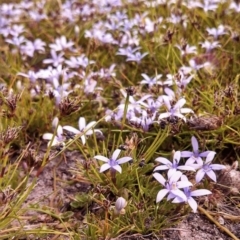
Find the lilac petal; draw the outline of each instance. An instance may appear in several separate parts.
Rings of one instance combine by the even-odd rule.
[[[184,114],[189,113],[193,113],[193,110],[189,108],[181,108],[180,111],[182,113],[186,113]]]
[[[171,193],[175,195],[175,196],[180,198],[184,200],[185,201],[187,201],[187,198],[185,194],[183,194],[185,193],[178,189],[173,189],[172,191],[171,189]]]
[[[194,154],[192,152],[188,151],[182,151],[181,153],[181,157],[186,158],[186,157],[190,157]]]
[[[153,176],[156,180],[164,186],[165,186],[166,181],[162,175],[158,173],[154,173]]]
[[[202,169],[198,170],[198,172],[196,174],[195,178],[197,183],[199,183],[202,179],[204,177],[205,173],[203,170],[204,169]]]
[[[198,153],[199,147],[197,139],[193,136],[192,135],[191,141],[193,149],[194,154],[195,153]]]
[[[52,142],[50,141],[48,142],[48,146],[55,146],[59,144],[59,142],[55,136]]]
[[[186,102],[187,101],[183,98],[179,100],[178,101],[173,108],[175,110],[183,108],[182,107]]]
[[[190,165],[190,166],[196,162],[196,160],[193,156],[189,158],[185,163],[185,165]]]
[[[198,158],[195,158],[196,163],[197,161],[197,165],[202,166],[203,165],[203,161],[201,157],[197,157]]]
[[[192,186],[192,183],[188,181],[181,181],[177,182],[177,188],[183,188],[187,187]]]
[[[123,157],[117,160],[118,165],[119,164],[122,164],[127,162],[133,159],[130,157]]]
[[[185,123],[186,121],[186,120],[185,116],[180,113],[176,113],[176,112],[172,115],[184,120]]]
[[[187,165],[183,166],[178,166],[177,169],[182,170],[191,171],[195,171],[195,168],[191,166],[185,166]]]
[[[192,209],[195,214],[197,210],[197,203],[191,196],[190,199],[189,197],[187,201],[189,205]]]
[[[210,163],[213,159],[216,153],[217,152],[212,152],[214,151],[211,152],[207,155],[205,163]]]
[[[179,197],[175,197],[175,199],[171,202],[174,203],[181,203],[186,201],[184,200],[183,199]]]
[[[42,138],[45,140],[51,140],[53,138],[54,134],[50,133],[47,133],[43,134]]]
[[[170,102],[169,97],[165,96],[163,96],[163,99],[164,103],[168,109],[169,110],[172,108]]]
[[[214,171],[210,170],[211,171],[207,171],[206,173],[210,179],[212,179],[215,183],[216,181],[216,175]]]
[[[219,164],[212,164],[210,165],[212,169],[217,170],[221,170],[226,168],[226,166]]]
[[[191,196],[202,196],[210,194],[212,194],[212,192],[208,190],[204,189],[198,189],[200,190],[195,190],[191,192]]]
[[[173,174],[175,175],[172,175],[169,181],[170,183],[177,182],[180,178],[182,176],[182,172],[178,171],[177,171]]]
[[[106,163],[102,165],[100,169],[100,173],[101,173],[107,170],[111,167],[108,163]]]
[[[169,192],[169,190],[167,189],[163,189],[159,191],[157,195],[156,201],[157,203],[161,201]]]
[[[151,78],[147,75],[143,73],[143,74],[140,75],[146,80],[149,81],[150,79]]]
[[[162,157],[159,157],[154,160],[157,161],[166,165],[170,165],[171,167],[172,163],[172,162],[167,159]]]
[[[85,126],[84,130],[89,130],[92,128],[93,128],[93,127],[96,123],[96,121],[93,121],[89,123]],[[87,131],[87,132],[88,132],[89,131]]]
[[[188,166],[192,167],[196,170],[200,169],[200,167],[201,169],[203,165],[201,164],[197,164],[189,162],[187,163],[186,161],[186,166]]]
[[[83,135],[81,135],[82,144],[85,145],[86,141],[86,137]]]
[[[170,168],[169,167],[165,165],[162,165],[157,167],[154,169],[154,173],[156,171],[166,170]]]
[[[80,131],[84,130],[84,129],[86,125],[86,121],[84,117],[80,117],[78,122],[78,126]]]
[[[180,151],[176,151],[174,154],[174,160],[177,160],[177,163],[179,163],[181,156],[181,152]]]
[[[94,131],[90,129],[91,130],[87,130],[85,133],[85,135],[90,136],[88,135],[92,135]],[[87,129],[87,128],[86,127],[86,129]]]
[[[207,156],[210,152],[214,152],[215,153],[214,151],[205,151],[199,154],[200,157],[207,157]]]
[[[122,173],[122,168],[120,167],[122,166],[116,165],[111,168],[113,168],[120,173]]]
[[[107,157],[99,155],[97,155],[92,158],[94,158],[101,161],[108,162],[109,160]]]
[[[167,201],[172,200],[170,199],[176,198],[176,195],[172,194],[174,193],[169,192],[169,194],[167,198]]]
[[[58,125],[57,132],[57,136],[61,136],[63,134],[63,130],[62,126]]]
[[[59,121],[58,117],[55,117],[52,122],[52,127],[55,128],[58,126]]]
[[[160,120],[161,119],[170,117],[172,115],[168,112],[166,113],[162,113],[160,114],[158,119]]]
[[[81,132],[79,130],[71,126],[63,126],[63,129],[66,130],[75,134],[79,134]]]
[[[113,153],[111,158],[112,160],[116,160],[119,155],[121,151],[120,149],[116,149]]]
[[[170,176],[173,176],[175,174],[177,170],[175,168],[171,168],[171,170],[170,168],[167,174],[168,175],[168,179],[172,177]]]

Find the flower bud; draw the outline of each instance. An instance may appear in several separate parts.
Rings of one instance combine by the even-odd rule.
[[[115,213],[118,214],[124,214],[125,212],[125,208],[124,210],[125,206],[126,208],[127,202],[123,197],[119,197],[116,201],[115,206]]]

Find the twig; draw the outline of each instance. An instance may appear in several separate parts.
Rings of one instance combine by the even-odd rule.
[[[210,215],[206,210],[199,206],[198,205],[198,210],[202,213],[210,220],[222,231],[229,235],[233,240],[238,240],[240,239],[233,234],[233,233],[223,226]]]

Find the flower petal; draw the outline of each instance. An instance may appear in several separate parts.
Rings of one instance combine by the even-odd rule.
[[[81,132],[79,130],[71,126],[63,126],[63,129],[66,130],[75,134],[79,134]]]
[[[63,132],[63,130],[62,126],[58,125],[57,132],[57,136],[62,136]]]
[[[177,182],[180,178],[182,176],[182,172],[178,171],[177,170],[174,174],[174,175],[168,177],[170,177],[169,181],[170,183]]]
[[[159,191],[157,195],[156,201],[157,203],[161,201],[169,192],[169,190],[167,189],[163,189]]]
[[[174,158],[173,156],[174,160],[178,161],[176,162],[179,163],[181,156],[181,152],[180,151],[176,151],[174,154]]]
[[[80,117],[78,123],[79,129],[80,131],[84,130],[84,129],[86,125],[86,121],[84,117]]]
[[[170,117],[172,115],[168,112],[164,113],[162,113],[160,114],[158,119],[160,120],[161,119]]]
[[[122,169],[120,165],[116,165],[111,168],[113,168],[120,173],[122,173]]]
[[[174,203],[180,203],[185,202],[185,200],[179,197],[175,197],[173,201],[171,202]]]
[[[216,153],[217,152],[212,152],[214,151],[210,152],[209,153],[206,158],[205,163],[210,163],[213,159]]]
[[[174,111],[173,116],[175,116],[179,118],[184,120],[185,123],[186,121],[186,120],[185,116],[180,113],[175,112]]]
[[[111,159],[113,160],[117,160],[117,158],[119,155],[121,151],[120,149],[116,149],[113,153]]]
[[[185,193],[178,189],[174,189],[170,191],[171,193],[175,195],[175,196],[180,198],[184,200],[185,201],[187,201],[187,198],[185,194],[183,194]]]
[[[182,108],[181,107],[180,112],[185,114],[188,113],[194,113],[192,109],[188,108]]]
[[[108,163],[106,163],[102,165],[100,169],[100,173],[101,173],[107,170],[111,167]]]
[[[186,166],[178,166],[177,169],[182,170],[191,171],[195,171],[195,168],[194,167],[185,165]]]
[[[182,107],[186,102],[187,101],[183,98],[179,100],[177,100],[179,101],[175,104],[173,108],[175,110],[183,108]]]
[[[170,179],[172,175],[176,173],[177,169],[176,171],[176,168],[170,168],[168,171],[167,176],[168,174],[168,179]]]
[[[197,183],[199,183],[202,179],[204,177],[205,173],[203,170],[204,169],[202,169],[198,170],[198,172],[196,174],[195,178]]]
[[[96,123],[96,121],[91,121],[93,122],[88,123],[84,129],[85,130],[89,129],[89,130],[93,128],[93,127]],[[87,130],[87,132],[88,132],[88,131]]]
[[[86,141],[86,137],[83,135],[81,135],[82,144],[85,145]]]
[[[109,160],[107,157],[99,155],[97,155],[92,158],[94,158],[101,161],[108,162]]]
[[[154,172],[157,171],[165,170],[169,169],[169,167],[165,165],[160,165],[162,166],[158,166],[153,170]]]
[[[200,190],[195,190],[191,192],[191,196],[204,196],[205,195],[212,194],[212,192],[206,189],[198,189]]]
[[[190,199],[189,197],[187,201],[189,205],[192,209],[195,214],[197,210],[197,203],[191,196]]]
[[[172,162],[167,159],[162,157],[159,157],[154,160],[161,163],[163,163],[164,165],[168,165],[172,166]]]
[[[212,179],[215,183],[216,181],[216,175],[214,171],[210,170],[211,171],[207,171],[206,173],[210,179]]]
[[[123,157],[117,160],[118,165],[119,164],[122,164],[127,162],[133,159],[130,157]]]
[[[47,133],[43,134],[42,138],[45,140],[51,140],[53,138],[54,134],[50,133]]]
[[[164,186],[165,186],[166,181],[162,175],[158,173],[154,173],[153,176],[156,180]]]
[[[186,157],[190,157],[194,154],[192,152],[188,151],[182,151],[181,153],[181,157],[186,158]]]
[[[195,153],[198,153],[199,147],[199,145],[197,139],[193,136],[192,135],[191,141],[193,149],[194,154]]]
[[[226,166],[219,164],[212,164],[210,165],[212,169],[217,170],[221,170],[226,168]]]
[[[187,187],[192,186],[192,183],[188,181],[184,181],[180,180],[182,181],[177,182],[177,188],[183,188]]]

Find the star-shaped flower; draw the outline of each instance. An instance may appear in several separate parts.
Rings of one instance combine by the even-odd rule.
[[[181,157],[185,158],[188,157],[188,159],[185,164],[186,165],[194,166],[192,165],[194,164],[201,164],[202,162],[202,157],[207,157],[207,156],[210,152],[215,153],[214,151],[205,151],[201,153],[199,151],[199,145],[197,139],[193,136],[192,135],[191,141],[193,149],[193,151],[182,151],[181,153]]]
[[[183,119],[186,123],[186,119],[185,116],[181,113],[193,113],[193,111],[189,108],[182,108],[183,106],[186,102],[187,101],[183,98],[179,100],[178,101],[174,106],[171,105],[170,100],[167,96],[163,96],[163,99],[164,103],[168,110],[169,111],[165,113],[161,113],[159,116],[159,120],[165,118],[171,118],[175,117]]]
[[[202,161],[201,167],[198,171],[195,178],[197,183],[201,181],[205,175],[206,175],[215,182],[216,182],[216,175],[214,171],[212,170],[221,170],[227,168],[223,165],[219,164],[211,164],[212,161],[215,155],[215,152],[210,152],[207,156],[205,162],[203,163]]]
[[[173,196],[178,197],[179,197],[185,201],[187,200],[187,197],[185,195],[179,188],[182,188],[192,186],[192,183],[188,181],[179,181],[179,180],[182,175],[183,174],[179,171],[177,171],[171,176],[168,175],[168,180],[165,180],[163,176],[162,175],[158,173],[154,173],[153,175],[155,179],[165,187],[165,188],[160,190],[157,195],[156,202],[160,202],[168,193],[169,195],[168,200],[173,198]]]
[[[168,168],[168,176],[172,176],[177,170],[184,170],[191,171],[195,171],[195,169],[191,166],[187,166],[185,165],[179,166],[180,159],[181,157],[181,153],[180,151],[176,151],[174,154],[173,158],[173,162],[172,162],[167,159],[163,157],[159,157],[154,160],[157,161],[163,164],[163,165],[158,166],[153,170],[156,171],[163,170],[167,170]]]
[[[184,201],[186,200],[179,198],[181,197],[177,197],[171,202],[176,203],[187,202],[192,209],[194,213],[197,211],[197,203],[194,199],[193,197],[203,196],[205,195],[212,194],[212,192],[208,190],[204,189],[200,189],[192,191],[191,192],[191,187],[186,187],[184,188],[183,189],[184,193],[187,199],[187,201]],[[188,181],[187,177],[184,175],[182,175],[181,178],[182,181]]]
[[[79,130],[71,126],[63,126],[63,130],[64,129],[73,133],[77,135],[81,134],[80,137],[84,146],[85,142],[86,144],[86,136],[92,135],[95,132],[97,132],[101,134],[102,136],[102,132],[98,129],[92,129],[93,127],[96,123],[96,121],[93,121],[87,124],[86,125],[86,121],[84,117],[80,117],[78,123]]]
[[[109,169],[117,171],[120,173],[122,172],[122,169],[120,165],[121,164],[125,163],[133,159],[130,157],[123,157],[117,160],[118,157],[121,151],[120,149],[116,149],[113,153],[111,158],[108,158],[104,156],[98,155],[94,157],[94,158],[98,160],[106,162],[101,166],[100,170],[100,174],[101,173]]]

